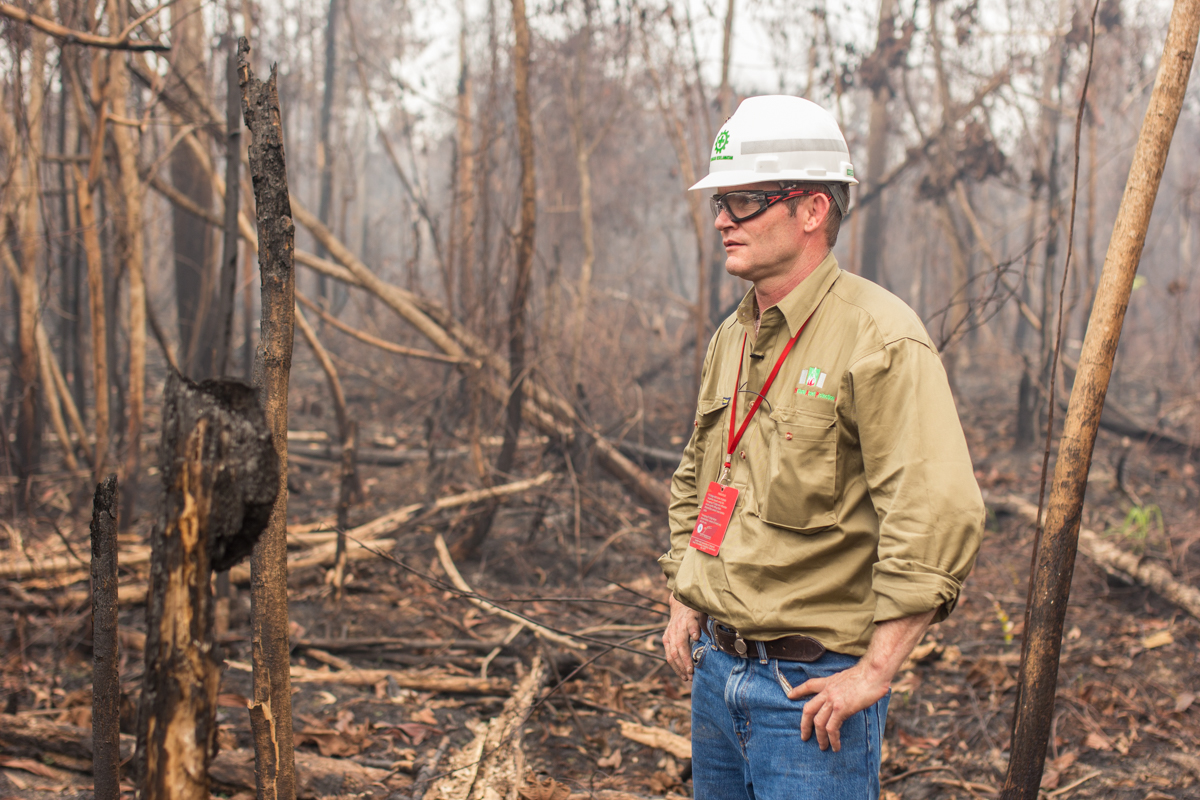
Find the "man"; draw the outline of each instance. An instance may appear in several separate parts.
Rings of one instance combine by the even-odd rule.
[[[827,111],[799,97],[747,98],[716,137],[708,176],[691,188],[714,190],[712,204],[727,256],[726,271],[754,284],[734,316],[722,323],[709,344],[702,375],[694,431],[672,483],[671,548],[660,560],[672,593],[670,621],[663,640],[668,661],[681,678],[692,681],[693,778],[696,798],[820,798],[824,800],[878,797],[880,754],[890,682],[926,629],[950,613],[977,553],[985,513],[950,389],[935,348],[917,316],[902,301],[871,282],[840,270],[831,252],[854,178],[842,132]]]

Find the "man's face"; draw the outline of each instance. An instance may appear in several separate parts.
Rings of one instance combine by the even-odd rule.
[[[793,269],[806,248],[824,245],[823,223],[828,209],[828,198],[823,195],[802,196],[796,215],[791,215],[784,201],[777,201],[758,215],[740,222],[734,222],[723,209],[713,223],[721,234],[727,257],[725,267],[729,274],[756,283],[762,280],[786,275]],[[781,187],[776,181],[716,188],[717,196],[732,191],[755,190],[777,190]]]

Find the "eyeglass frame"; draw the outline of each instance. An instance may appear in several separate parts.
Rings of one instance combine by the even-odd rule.
[[[735,190],[718,195],[710,195],[710,207],[716,219],[724,211],[733,223],[740,223],[753,218],[764,212],[778,201],[813,195],[824,194],[834,200],[827,190],[810,188],[793,188],[777,190]],[[734,194],[757,195],[761,205],[756,211],[744,216],[736,216],[724,201],[726,197]]]

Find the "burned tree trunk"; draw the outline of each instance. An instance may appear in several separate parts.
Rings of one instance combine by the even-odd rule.
[[[96,800],[120,800],[120,702],[118,633],[117,542],[118,491],[116,475],[111,475],[95,489],[91,527],[91,567],[93,631],[93,707],[92,721],[94,794]]]
[[[291,698],[286,549],[287,477],[287,399],[294,333],[295,284],[294,267],[294,228],[290,203],[275,68],[266,84],[254,77],[248,58],[250,47],[244,36],[238,42],[238,64],[244,120],[251,132],[249,159],[255,192],[262,302],[260,340],[254,367],[254,380],[272,431],[280,468],[278,492],[268,529],[255,548],[251,563],[253,698],[250,712],[256,756],[257,793],[260,800],[292,800],[296,795]]]
[[[166,386],[160,459],[165,495],[163,517],[153,531],[144,680],[138,728],[138,758],[142,798],[209,799],[208,770],[216,741],[215,709],[219,680],[218,661],[213,652],[212,570],[226,569],[247,556],[268,523],[279,485],[279,465],[266,420],[252,387],[235,381],[207,381],[198,385],[172,371]]]
[[[1200,25],[1200,0],[1176,0],[1157,77],[1135,152],[1099,283],[1064,424],[1043,531],[1030,583],[1022,677],[1015,709],[1009,768],[1001,796],[1006,800],[1034,800],[1038,794],[1051,727],[1064,620],[1078,542],[1082,510],[1092,455],[1121,331],[1157,193],[1192,68]]]

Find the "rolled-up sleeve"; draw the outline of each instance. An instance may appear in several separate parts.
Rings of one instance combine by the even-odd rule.
[[[684,451],[681,461],[672,478],[671,502],[669,508],[670,550],[659,558],[659,563],[667,579],[668,588],[673,592],[675,588],[675,578],[684,557],[690,536],[698,516],[698,504],[695,451],[696,436],[693,435]]]
[[[666,577],[669,590],[675,592],[675,579],[687,550],[689,540],[699,514],[698,481],[699,466],[696,455],[700,414],[698,410],[692,434],[684,450],[680,463],[672,477],[670,504],[668,510],[670,537],[670,549],[660,557],[658,561]],[[710,340],[701,371],[701,385],[705,386],[711,371],[720,334],[719,329]]]
[[[964,580],[974,564],[981,540],[985,511],[954,401],[939,357],[927,343],[903,337],[860,359],[851,369],[854,414],[870,496],[879,520],[878,560],[873,569],[872,585],[876,598],[875,623],[934,612],[934,622],[942,620],[954,609]]]

